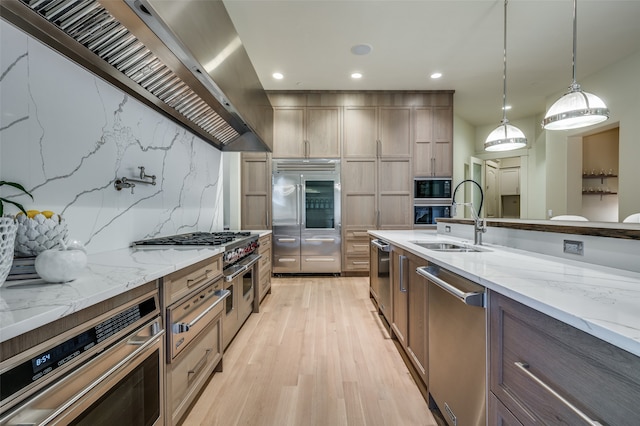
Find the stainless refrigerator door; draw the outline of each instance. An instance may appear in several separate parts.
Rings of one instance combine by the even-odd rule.
[[[301,223],[300,201],[301,181],[300,175],[296,173],[279,173],[273,175],[272,182],[272,224],[274,228],[278,226],[296,227],[300,227]]]
[[[340,234],[341,219],[340,186],[340,177],[339,173],[311,173],[302,175],[301,201],[302,223],[302,231],[315,231],[325,229],[337,230]]]

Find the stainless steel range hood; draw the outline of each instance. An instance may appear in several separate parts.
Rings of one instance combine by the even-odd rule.
[[[223,151],[272,151],[273,110],[222,2],[215,0],[184,0],[180,1],[148,0],[1,0],[0,11],[2,17],[86,68],[189,129]]]

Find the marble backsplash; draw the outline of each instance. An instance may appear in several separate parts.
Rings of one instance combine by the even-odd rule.
[[[90,254],[128,246],[132,241],[149,237],[194,231],[213,231],[222,229],[223,218],[222,153],[198,137],[62,56],[0,18],[0,179],[22,183],[33,195],[34,201],[3,186],[1,195],[23,204],[26,209],[51,210],[62,215],[68,226],[70,238],[82,240]],[[145,166],[147,174],[157,176],[157,185],[136,184],[133,195],[128,188],[117,192],[113,182],[120,177],[139,178],[138,166]],[[7,204],[5,213],[16,213],[16,209]]]

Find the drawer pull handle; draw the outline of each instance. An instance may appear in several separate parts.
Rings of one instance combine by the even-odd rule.
[[[198,283],[199,283],[209,278],[209,274],[214,271],[213,270],[207,269],[204,274],[195,279],[187,279],[187,287],[191,287]]]
[[[214,293],[217,297],[215,301],[205,309],[195,318],[189,323],[180,322],[172,324],[172,334],[179,334],[187,332],[193,327],[227,297],[232,293],[228,290],[216,290]]]
[[[203,367],[205,365],[210,353],[212,352],[212,349],[206,349],[204,356],[202,358],[194,368],[194,369],[188,371],[188,381],[191,381],[193,376],[198,374]]]
[[[335,239],[333,238],[306,238],[305,241],[308,242],[335,242]]]
[[[366,261],[353,261],[352,264],[357,265],[367,265],[370,263]]]
[[[278,241],[281,242],[294,242],[297,240],[294,238],[278,238]]]
[[[589,425],[596,426],[602,426],[602,424],[590,418],[580,410],[568,401],[557,392],[544,382],[532,373],[529,369],[529,364],[517,361],[513,363],[524,373],[532,380],[543,388],[561,402],[568,408]]]

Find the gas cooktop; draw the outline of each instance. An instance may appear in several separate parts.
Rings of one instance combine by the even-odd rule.
[[[137,241],[133,242],[131,246],[164,246],[168,245],[177,246],[218,246],[223,245],[244,239],[252,235],[250,232],[223,231],[210,233],[204,232],[198,232],[181,234],[156,238]]]

